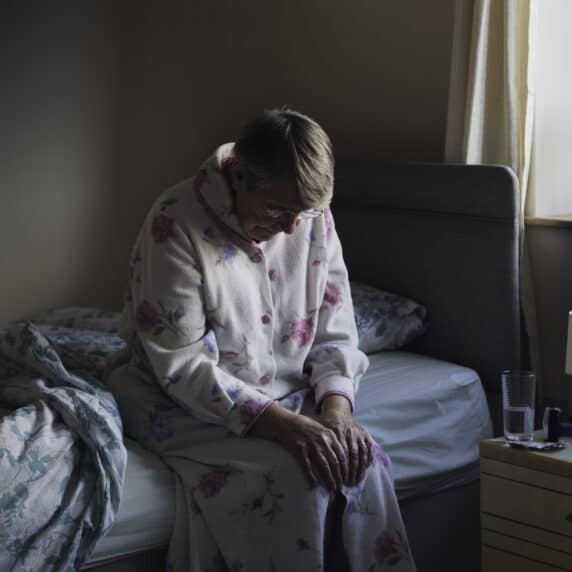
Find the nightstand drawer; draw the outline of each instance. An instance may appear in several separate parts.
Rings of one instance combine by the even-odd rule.
[[[544,567],[539,570],[563,570],[568,571],[572,570],[572,553],[551,549],[529,541],[509,536],[493,531],[483,529],[481,538],[483,549],[492,549],[504,553],[504,559],[512,559],[523,558],[528,562],[541,563]],[[504,572],[520,570],[520,568],[506,568]],[[484,571],[489,572],[489,568],[483,567]],[[568,539],[567,548],[570,549],[570,542]],[[497,553],[497,559],[500,557]]]
[[[482,512],[490,514],[563,535],[562,542],[569,547],[572,543],[572,496],[537,486],[533,486],[505,478],[487,474],[481,474],[482,506]]]
[[[483,572],[511,572],[515,571],[522,572],[564,572],[570,570],[551,566],[543,562],[534,561],[493,547],[483,546],[482,553],[482,568]]]
[[[567,552],[572,558],[572,542],[568,537],[535,527],[530,526],[508,519],[486,513],[481,513],[481,525],[482,531],[493,531],[513,538],[517,538],[547,548]]]

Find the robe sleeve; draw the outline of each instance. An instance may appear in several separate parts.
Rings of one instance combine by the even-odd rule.
[[[358,349],[358,340],[347,270],[343,258],[341,245],[333,221],[331,213],[327,210],[324,215],[326,219],[326,252],[327,274],[322,303],[319,309],[314,340],[306,361],[306,367],[310,369],[310,382],[315,392],[315,400],[318,407],[323,399],[328,395],[337,394],[345,396],[350,402],[353,410],[355,393],[359,385],[359,381],[367,369],[369,362],[365,354]]]
[[[163,212],[149,215],[141,231],[131,264],[131,292],[135,335],[147,358],[155,377],[174,401],[194,416],[206,422],[225,426],[236,435],[244,435],[272,400],[218,366],[219,352],[214,331],[210,328],[205,311],[202,272],[192,241],[176,221]]]

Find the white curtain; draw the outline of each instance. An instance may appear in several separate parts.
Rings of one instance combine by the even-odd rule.
[[[445,156],[447,161],[473,163],[499,163],[511,166],[519,178],[521,193],[521,214],[524,210],[530,162],[533,110],[534,51],[532,46],[535,4],[534,0],[457,0],[456,5]]]
[[[521,198],[520,221],[523,229],[530,165],[534,102],[534,47],[536,16],[536,0],[456,0],[445,156],[447,162],[504,164],[512,168],[519,179]],[[536,329],[536,316],[530,268],[525,243],[521,268],[521,291],[526,328],[528,333],[532,366],[539,372],[540,366]],[[543,396],[538,391],[539,404]]]

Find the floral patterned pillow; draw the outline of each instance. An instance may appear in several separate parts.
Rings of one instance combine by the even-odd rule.
[[[38,324],[47,324],[59,327],[72,328],[82,330],[90,330],[115,334],[118,333],[121,313],[88,307],[72,306],[66,307],[50,309],[35,316],[32,321]]]
[[[425,307],[414,301],[399,295],[383,291],[368,285],[354,282],[350,284],[358,335],[358,347],[367,354],[385,350],[396,350],[406,345],[425,332],[427,327],[427,312]]]

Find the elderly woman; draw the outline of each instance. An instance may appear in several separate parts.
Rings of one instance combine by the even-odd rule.
[[[117,399],[127,434],[160,455],[176,474],[176,518],[168,557],[170,569],[177,571],[235,570],[251,571],[368,570],[414,570],[391,479],[389,461],[352,416],[355,391],[369,361],[359,350],[347,274],[329,206],[333,190],[333,157],[329,137],[315,121],[291,109],[270,110],[247,124],[237,142],[223,145],[200,167],[197,175],[170,188],[156,201],[143,225],[133,251],[123,324],[129,352],[128,361],[113,369],[108,381]]]

